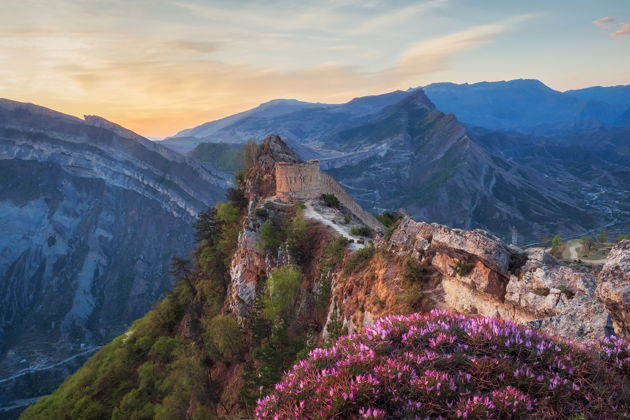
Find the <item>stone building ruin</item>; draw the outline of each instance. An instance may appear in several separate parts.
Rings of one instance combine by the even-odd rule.
[[[288,202],[304,201],[318,198],[323,194],[333,194],[339,199],[340,203],[349,210],[367,226],[374,230],[380,231],[383,230],[383,225],[371,214],[362,209],[333,177],[326,173],[320,170],[320,165],[318,160],[313,160],[301,163],[277,162],[275,166],[276,190],[276,198],[281,201]]]

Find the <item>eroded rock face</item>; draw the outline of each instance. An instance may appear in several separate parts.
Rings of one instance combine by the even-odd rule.
[[[596,291],[598,298],[602,301],[612,317],[615,333],[624,336],[630,336],[630,240],[625,240],[618,243],[611,251],[608,257],[607,261],[599,275],[599,284]]]
[[[590,268],[578,265],[569,265],[555,259],[542,250],[526,253],[518,248],[506,245],[499,239],[483,231],[463,231],[436,224],[429,224],[405,218],[387,241],[379,243],[396,256],[416,259],[437,271],[441,277],[442,307],[460,312],[475,313],[509,319],[522,323],[529,323],[551,334],[578,340],[604,337],[612,332],[610,314],[611,308],[628,308],[628,299],[624,300],[617,284],[611,284],[610,304],[605,305],[596,298],[597,277]],[[610,256],[617,262],[601,273],[617,273],[614,278],[624,278],[618,273],[624,271],[627,285],[630,271],[628,253],[619,252]],[[619,319],[629,316],[623,309],[617,309]]]
[[[275,167],[277,162],[300,163],[301,159],[276,135],[269,135],[263,142],[261,146],[259,155],[257,158],[257,163],[250,168],[245,179],[245,192],[250,201],[250,205],[254,207],[259,204],[259,200],[272,196],[276,193],[276,186]]]
[[[231,280],[230,285],[230,296],[229,301],[230,309],[243,321],[249,313],[249,309],[255,300],[258,283],[268,270],[268,264],[265,259],[265,255],[259,252],[256,246],[258,239],[258,231],[260,224],[254,217],[248,217],[245,227],[240,234],[238,240],[238,248],[231,262],[230,271]]]

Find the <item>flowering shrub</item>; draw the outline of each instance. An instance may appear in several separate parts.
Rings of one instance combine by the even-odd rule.
[[[434,311],[429,314],[416,314],[409,316],[391,316],[381,319],[363,333],[343,337],[331,348],[313,350],[306,359],[296,364],[276,386],[274,392],[257,403],[256,418],[291,419],[367,418],[372,419],[429,418],[547,418],[552,419],[587,418],[630,418],[630,341],[612,337],[583,347],[555,339],[505,320],[452,314],[442,311]]]

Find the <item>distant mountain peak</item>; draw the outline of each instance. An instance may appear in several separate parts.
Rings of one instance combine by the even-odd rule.
[[[0,110],[10,111],[23,110],[35,115],[47,116],[50,117],[63,119],[75,122],[80,122],[81,119],[71,115],[62,113],[43,106],[38,105],[31,103],[16,101],[4,98],[0,98]]]

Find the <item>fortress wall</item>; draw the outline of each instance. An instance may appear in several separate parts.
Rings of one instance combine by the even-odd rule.
[[[318,197],[322,194],[321,189],[319,161],[309,161],[309,162],[294,164],[295,163],[280,162],[275,165],[276,185],[276,197],[282,201],[296,201],[313,199]]]
[[[365,224],[373,230],[382,230],[383,226],[374,216],[362,209],[333,177],[321,171],[317,160],[295,164],[294,163],[282,162],[277,163],[275,167],[276,185],[276,198],[285,202],[310,200],[318,198],[323,194],[332,194],[336,196],[343,205],[347,208]]]
[[[383,230],[383,226],[374,216],[363,209],[332,176],[324,172],[320,172],[322,193],[331,194],[335,195],[343,205],[347,208],[365,224],[373,230]]]

